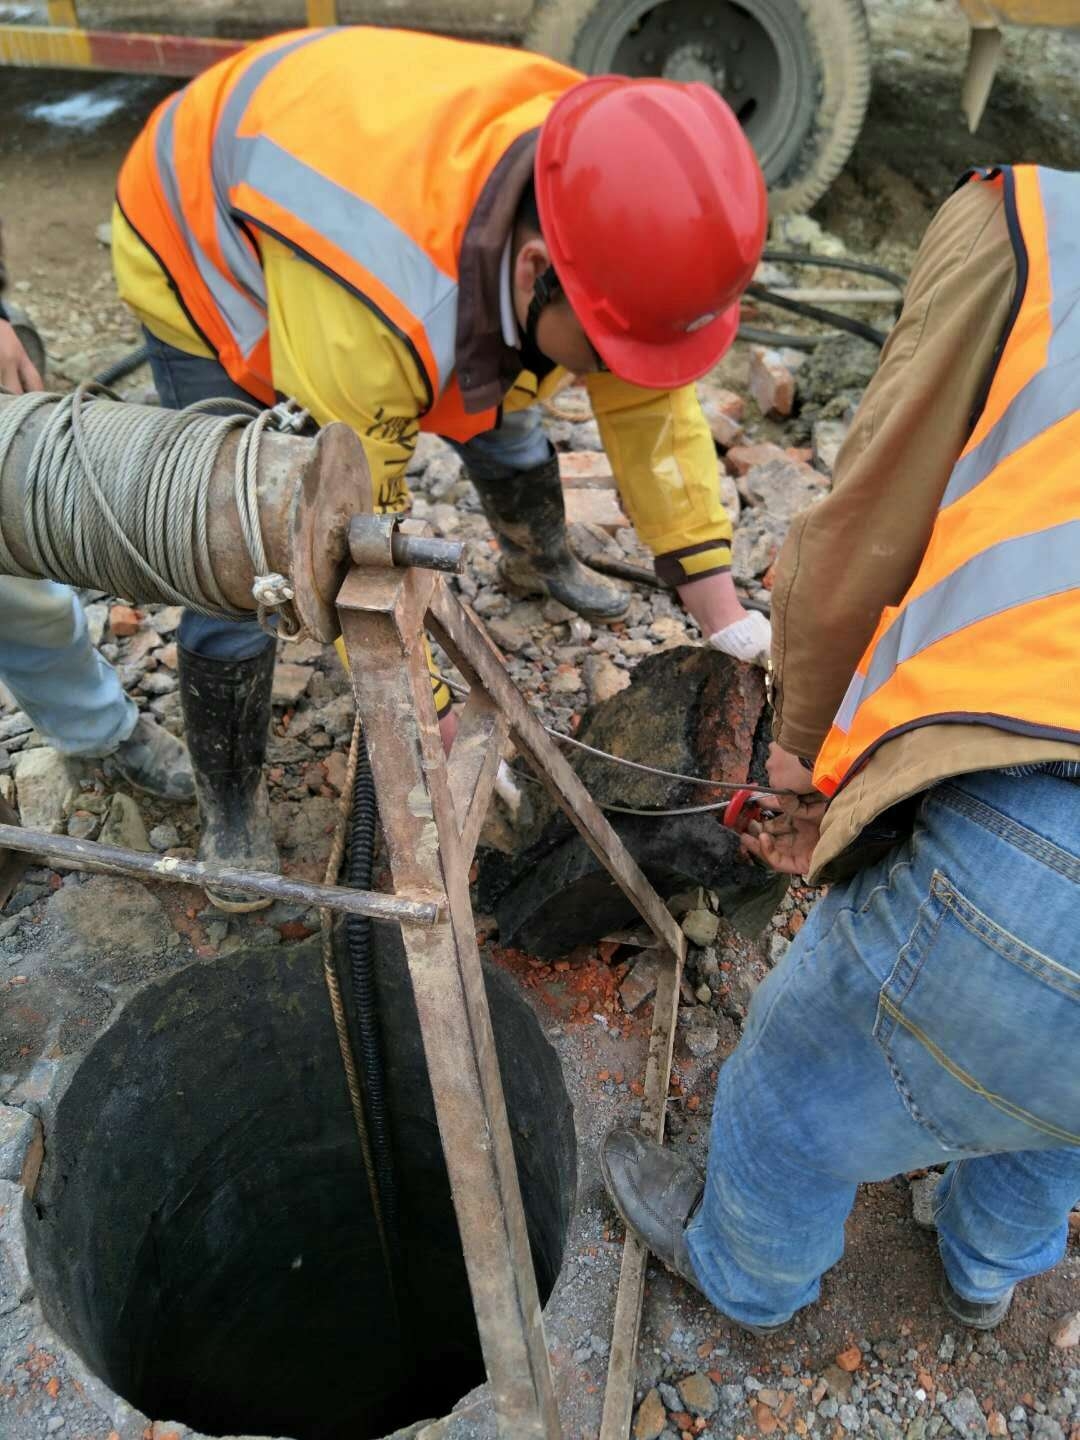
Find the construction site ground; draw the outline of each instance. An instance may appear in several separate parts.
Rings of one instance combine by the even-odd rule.
[[[1080,1229],[1059,1269],[1026,1287],[997,1333],[977,1339],[949,1320],[937,1298],[938,1268],[932,1234],[914,1224],[909,1176],[862,1189],[847,1231],[847,1254],[825,1281],[823,1299],[774,1339],[753,1339],[732,1328],[685,1286],[656,1267],[649,1271],[635,1436],[869,1435],[885,1440],[994,1435],[1080,1440],[1080,1348],[1050,1342],[1061,1318],[1080,1308]],[[957,176],[973,163],[1028,160],[1080,168],[1077,38],[1031,30],[1009,35],[1001,74],[978,136],[969,137],[958,107],[965,29],[951,6],[931,0],[871,0],[876,82],[865,131],[853,160],[810,220],[783,222],[778,241],[909,269],[923,228]],[[46,72],[0,71],[0,209],[13,296],[41,326],[58,388],[83,380],[139,343],[136,325],[115,299],[106,240],[113,182],[126,145],[169,82]],[[195,960],[210,961],[259,935],[282,945],[301,942],[316,925],[312,912],[283,905],[241,922],[217,914],[196,890],[69,878],[32,868],[0,925],[0,1103],[34,1106],[54,1064],[78,1053],[105,1025],[126,984]],[[568,1436],[596,1436],[610,1335],[603,1328],[616,1283],[621,1228],[601,1193],[594,1148],[605,1125],[635,1113],[648,1008],[627,1013],[625,955],[593,947],[551,964],[501,948],[481,914],[491,959],[516,977],[548,1032],[574,1032],[561,1051],[585,1140],[581,1208],[554,1342]],[[586,706],[617,692],[643,656],[700,638],[667,594],[640,591],[624,627],[598,632],[552,604],[507,601],[497,584],[493,541],[451,453],[434,442],[421,446],[410,470],[418,511],[443,534],[470,542],[462,593],[489,625],[515,677],[556,728],[573,729]],[[718,417],[714,429],[729,473],[724,494],[740,509],[735,574],[751,598],[768,605],[771,564],[790,517],[790,493],[827,487],[830,460],[873,358],[829,387],[827,368],[789,355],[798,397],[790,418],[764,417],[751,397],[749,348],[741,344],[703,392]],[[285,870],[321,880],[341,787],[352,712],[347,680],[332,650],[310,643],[282,659],[268,772]],[[727,927],[689,958],[687,1003],[676,1047],[677,1086],[670,1106],[672,1142],[703,1158],[716,1065],[732,1049],[753,988],[798,932],[814,894],[795,888],[761,938],[747,942]],[[24,1325],[17,1306],[0,1316],[0,1436],[16,1440],[59,1434],[78,1440],[136,1439],[143,1426],[121,1416],[99,1429],[100,1395]],[[116,806],[108,767],[84,765],[63,801],[63,827],[90,837],[109,824],[119,838],[185,854],[197,844],[196,811],[145,800]],[[131,636],[113,633],[107,599],[93,611],[95,636],[141,705],[176,729],[175,612],[154,611]],[[571,402],[550,417],[554,439],[599,483],[582,491],[612,505],[592,420]],[[0,712],[0,784],[10,790],[23,753],[38,742],[10,704]],[[631,560],[645,558],[614,510],[604,513],[605,532]],[[150,396],[145,369],[122,387],[134,399]],[[509,817],[499,813],[488,838],[508,844]],[[729,452],[751,442],[778,448],[740,460]],[[233,28],[264,5],[232,3]],[[849,275],[825,271],[808,283],[857,284]],[[2,19],[34,7],[0,4]],[[784,273],[776,283],[807,283],[804,274]],[[153,1440],[185,1431],[158,1425]]]

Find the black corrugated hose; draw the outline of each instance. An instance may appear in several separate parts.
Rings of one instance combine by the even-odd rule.
[[[118,359],[93,377],[95,383],[105,387],[110,387],[125,377],[149,359],[149,348],[144,345]]]
[[[372,940],[372,920],[361,915],[347,915],[345,921],[346,951],[350,970],[356,1050],[364,1089],[369,1133],[390,1254],[398,1254],[397,1195],[386,1109],[385,1076],[379,1027]],[[346,875],[350,887],[367,890],[372,888],[375,839],[378,815],[376,792],[365,740],[361,735],[353,794]]]

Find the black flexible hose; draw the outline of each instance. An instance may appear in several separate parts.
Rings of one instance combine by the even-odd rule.
[[[387,1117],[384,1067],[377,1011],[377,999],[372,948],[372,921],[366,917],[348,914],[345,921],[346,949],[350,970],[357,1055],[364,1088],[369,1132],[384,1222],[391,1254],[398,1252],[397,1197]],[[361,736],[353,795],[349,853],[346,872],[350,887],[368,890],[372,887],[375,838],[378,814],[376,792],[365,740]]]
[[[782,332],[746,324],[740,324],[738,331],[738,339],[775,348],[784,348],[811,351],[827,336],[823,333],[799,334],[792,332]]]
[[[93,377],[95,383],[106,387],[110,387],[131,373],[148,360],[149,356],[148,346],[144,345],[118,359]]]
[[[902,291],[908,283],[904,277],[884,267],[868,262],[845,258],[837,258],[803,252],[775,250],[766,248],[762,258],[769,263],[801,265],[818,268],[843,270],[870,275],[884,280],[896,286]]]
[[[746,293],[762,302],[828,325],[834,329],[846,331],[881,348],[887,338],[884,333],[859,320],[777,294],[767,287],[755,282],[748,286]]]

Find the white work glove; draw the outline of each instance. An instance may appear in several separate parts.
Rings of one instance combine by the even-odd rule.
[[[769,619],[759,611],[748,611],[744,617],[708,637],[707,643],[710,647],[741,661],[768,668],[771,652],[771,625]]]
[[[504,758],[499,764],[494,787],[496,794],[501,798],[516,821],[522,800],[522,794],[516,782],[513,771]]]

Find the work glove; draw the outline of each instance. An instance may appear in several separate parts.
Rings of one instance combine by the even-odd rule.
[[[771,626],[767,617],[757,611],[748,611],[742,618],[709,636],[707,642],[710,647],[741,661],[768,669],[771,652]]]

